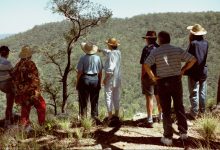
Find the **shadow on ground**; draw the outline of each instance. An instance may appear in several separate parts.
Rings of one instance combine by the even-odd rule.
[[[119,142],[123,142],[135,144],[140,144],[164,146],[160,141],[160,138],[162,137],[132,137],[128,136],[116,135],[115,133],[120,130],[121,127],[124,126],[141,127],[139,126],[141,123],[141,126],[146,119],[140,119],[136,121],[123,121],[120,126],[112,128],[112,130],[108,131],[104,131],[101,129],[96,130],[93,134],[93,136],[95,139],[97,144],[101,144],[103,148],[120,149],[112,144]],[[210,141],[210,143],[208,147],[207,146],[207,141],[200,139],[192,137],[190,137],[186,140],[177,139],[173,139],[173,143],[172,147],[182,148],[187,149],[194,149],[203,147],[204,148],[216,149],[220,149],[220,143],[218,142]]]

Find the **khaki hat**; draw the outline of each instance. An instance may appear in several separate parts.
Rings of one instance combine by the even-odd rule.
[[[107,44],[111,46],[119,46],[120,44],[115,38],[111,38],[106,41],[104,42]]]
[[[32,56],[34,52],[33,51],[30,47],[31,46],[25,45],[27,46],[23,46],[19,55],[19,58],[27,58]]]
[[[187,29],[191,31],[190,32],[194,35],[203,35],[207,34],[207,32],[200,24],[196,24],[193,26],[188,26]]]
[[[87,43],[83,42],[82,41],[81,46],[82,50],[87,54],[93,54],[97,53],[98,49],[98,47],[90,42]]]

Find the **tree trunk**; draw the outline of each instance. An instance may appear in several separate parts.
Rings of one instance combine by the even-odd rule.
[[[219,76],[218,86],[217,97],[217,104],[220,104],[220,74]]]
[[[62,108],[61,112],[64,113],[66,112],[66,105],[68,96],[67,95],[68,90],[67,87],[67,76],[63,77],[63,82],[62,80],[63,84],[63,97]]]
[[[71,57],[72,50],[70,46],[72,42],[70,43],[69,44],[67,50],[67,64],[65,69],[64,74],[62,78],[63,88],[63,99],[61,112],[64,113],[66,113],[66,108],[68,96],[68,86],[67,88],[68,84],[67,86],[68,75],[70,71]]]
[[[56,117],[57,113],[57,104],[55,96],[53,99],[54,103],[54,114]]]

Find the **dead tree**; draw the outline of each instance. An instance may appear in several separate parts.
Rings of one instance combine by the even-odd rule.
[[[69,93],[68,88],[69,84],[68,81],[69,73],[73,70],[71,62],[71,56],[75,47],[76,42],[81,38],[79,37],[85,36],[92,28],[104,23],[110,18],[112,14],[110,10],[100,5],[93,3],[88,0],[52,0],[52,10],[56,13],[58,13],[64,16],[71,25],[69,32],[65,33],[66,49],[52,55],[49,53],[46,54],[47,58],[49,58],[50,62],[56,66],[60,77],[60,82],[62,85],[62,104],[61,113],[65,113],[67,101],[70,94]],[[57,61],[56,57],[60,55],[65,55],[65,62],[60,63],[62,62]]]

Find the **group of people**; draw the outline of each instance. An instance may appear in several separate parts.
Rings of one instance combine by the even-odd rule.
[[[119,112],[120,88],[121,84],[121,53],[118,47],[120,45],[118,41],[114,38],[109,38],[106,42],[108,49],[101,49],[97,47],[97,46],[90,42],[86,43],[81,43],[81,48],[86,54],[80,58],[77,67],[78,72],[77,75],[77,81],[76,88],[79,94],[79,98],[80,116],[85,117],[87,113],[87,105],[88,99],[90,99],[91,107],[91,117],[96,120],[98,119],[98,104],[99,92],[103,83],[105,90],[105,97],[108,114],[108,119],[109,123],[114,117],[118,118]],[[102,52],[106,56],[106,60],[104,65],[103,65],[100,57],[95,53]],[[105,75],[103,82],[102,81],[102,69],[104,69]],[[114,107],[114,113],[112,112]]]
[[[152,115],[153,107],[153,96],[155,95],[159,112],[158,116],[159,120],[163,120],[164,135],[161,139],[161,142],[167,145],[171,145],[173,133],[171,115],[171,104],[173,99],[174,110],[176,114],[178,127],[181,139],[187,139],[187,126],[186,115],[183,103],[183,91],[181,79],[183,75],[188,75],[189,91],[190,95],[191,109],[188,114],[191,119],[196,119],[199,114],[205,112],[205,105],[207,86],[206,82],[207,76],[207,71],[206,60],[208,52],[208,43],[203,37],[207,32],[201,25],[197,24],[186,28],[190,31],[189,40],[189,45],[186,51],[170,44],[171,39],[169,33],[165,31],[159,32],[158,37],[155,31],[149,31],[142,38],[146,40],[146,46],[143,48],[140,63],[142,66],[142,74],[141,78],[142,88],[142,93],[146,96],[147,122],[147,127],[153,127],[153,119]],[[87,104],[90,99],[91,105],[91,117],[96,120],[98,117],[98,104],[99,94],[102,84],[104,85],[105,99],[108,115],[108,122],[112,122],[112,118],[119,117],[120,99],[121,73],[121,53],[118,47],[120,45],[118,39],[111,38],[106,41],[107,49],[101,49],[91,42],[81,43],[81,47],[85,54],[80,59],[77,66],[77,78],[76,89],[78,90],[79,104],[79,113],[82,118],[87,116]],[[9,54],[9,48],[5,46],[0,46],[0,90],[6,94],[7,104],[5,115],[5,126],[10,125],[13,121],[13,117],[12,110],[14,101],[21,106],[21,115],[20,124],[26,127],[30,124],[29,117],[31,107],[34,106],[37,110],[39,123],[42,125],[45,121],[46,105],[41,93],[39,74],[36,65],[31,59],[33,51],[29,46],[24,46],[19,55],[20,60],[14,68],[7,59]],[[106,59],[103,66],[100,56],[97,55],[97,51],[103,53]],[[104,80],[102,80],[102,70],[104,70]],[[186,62],[183,68],[181,62]],[[156,42],[158,38],[158,45]]]
[[[14,102],[21,106],[21,114],[19,123],[23,129],[30,129],[30,123],[29,117],[32,105],[36,108],[38,116],[39,125],[43,125],[45,121],[46,108],[46,104],[44,99],[41,95],[40,81],[39,76],[38,70],[35,64],[31,59],[32,58],[33,50],[27,45],[21,48],[19,55],[20,61],[13,67],[10,61],[7,59],[9,55],[10,49],[6,46],[1,46],[0,49],[0,90],[6,94],[6,98],[7,102],[6,107],[4,128],[8,128],[12,125],[14,121],[13,108]]]
[[[153,127],[153,118],[152,114],[153,108],[153,96],[155,95],[157,101],[158,113],[158,119],[163,120],[164,136],[160,141],[166,145],[171,145],[173,133],[171,114],[171,105],[173,99],[173,104],[176,115],[178,128],[180,134],[180,138],[184,140],[184,139],[188,138],[187,133],[188,127],[186,118],[195,119],[201,114],[205,113],[205,109],[207,85],[206,81],[207,77],[207,69],[206,62],[208,51],[208,43],[203,37],[207,32],[201,25],[195,24],[186,28],[190,31],[189,38],[189,45],[186,51],[170,44],[171,39],[169,33],[165,31],[160,31],[157,37],[156,31],[148,31],[142,39],[146,39],[146,46],[143,48],[140,63],[142,66],[141,72],[142,93],[146,96],[147,122],[147,127]],[[108,119],[111,123],[113,116],[119,117],[119,95],[121,80],[121,73],[120,68],[121,54],[118,48],[119,44],[115,38],[111,38],[106,42],[109,49],[100,49],[92,43],[82,43],[81,47],[86,54],[80,58],[78,63],[77,88],[79,95],[80,116],[83,117],[87,114],[86,110],[89,97],[91,104],[91,116],[95,119],[98,115],[98,103],[99,93],[102,82],[102,68],[104,69],[105,75],[103,82],[104,86],[105,98],[108,114]],[[183,103],[182,75],[188,75],[188,82],[191,106],[190,112],[186,115]],[[104,65],[98,55],[96,55],[97,52],[101,52],[107,57]],[[115,110],[114,116],[112,112],[113,106]],[[182,67],[182,62],[186,64]],[[158,37],[158,44],[156,42]]]
[[[153,104],[152,96],[155,94],[157,100],[159,99],[158,109],[159,111],[159,117],[163,118],[164,137],[161,138],[161,142],[166,145],[172,145],[173,128],[172,130],[171,108],[171,104],[173,99],[173,104],[176,115],[178,128],[180,137],[183,140],[188,138],[187,133],[188,127],[187,122],[187,118],[195,120],[199,116],[205,113],[205,109],[207,86],[206,79],[207,81],[207,69],[206,62],[208,51],[208,43],[203,37],[207,32],[200,24],[194,24],[196,25],[186,27],[190,31],[189,40],[189,45],[186,51],[178,47],[174,46],[170,44],[170,36],[168,32],[162,31],[158,33],[158,38],[159,48],[156,42],[157,35],[155,31],[148,31],[145,37],[147,45],[143,50],[141,59],[142,69],[142,86],[143,92],[146,96],[147,105],[148,121],[149,124],[152,124],[152,110]],[[190,112],[186,114],[183,103],[183,92],[182,83],[181,79],[183,75],[187,75],[191,106]],[[182,68],[181,62],[186,62]],[[160,116],[161,112],[162,108],[162,116]]]

